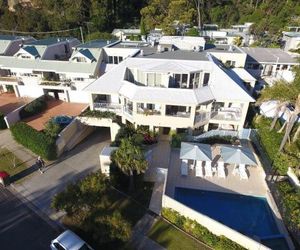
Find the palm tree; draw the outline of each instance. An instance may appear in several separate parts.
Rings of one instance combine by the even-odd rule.
[[[262,94],[257,103],[268,100],[277,100],[278,102],[275,115],[271,125],[270,130],[274,129],[276,123],[279,117],[279,113],[282,108],[285,109],[287,104],[291,104],[294,106],[294,110],[291,112],[289,117],[280,130],[281,132],[285,126],[285,133],[278,151],[282,151],[287,141],[290,137],[290,134],[297,120],[300,113],[300,68],[296,72],[295,80],[291,83],[283,82],[285,81],[280,81],[276,83],[271,87],[267,88],[261,92]],[[294,142],[298,138],[300,131],[299,127],[294,135],[293,140]]]
[[[143,152],[140,146],[138,146],[134,145],[133,140],[130,138],[125,138],[121,140],[121,142],[120,146],[112,155],[112,160],[122,172],[130,177],[129,184],[129,190],[132,191],[134,187],[134,182],[133,175],[135,171],[138,175],[139,174],[143,172],[147,169],[148,165]]]

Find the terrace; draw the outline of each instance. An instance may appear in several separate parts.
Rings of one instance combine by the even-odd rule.
[[[261,166],[252,167],[252,166],[247,168],[248,180],[240,179],[239,175],[234,173],[234,165],[228,163],[225,167],[225,172],[226,178],[219,178],[215,172],[212,177],[196,177],[196,168],[188,168],[188,173],[185,177],[181,173],[181,163],[180,154],[179,150],[173,150],[171,153],[166,189],[166,194],[173,198],[174,196],[175,187],[179,187],[204,190],[211,191],[233,193],[237,193],[246,195],[261,196],[266,196],[267,191],[267,187],[265,181],[265,175],[264,171]]]
[[[31,99],[29,98],[20,98],[16,97],[14,93],[9,93],[5,92],[7,93],[0,93],[0,112],[4,114],[5,115],[22,106],[27,103],[31,101]]]

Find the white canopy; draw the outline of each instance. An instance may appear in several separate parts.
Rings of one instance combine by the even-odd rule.
[[[212,154],[210,145],[197,143],[188,143],[182,142],[181,144],[180,159],[198,160],[203,161],[212,161]]]

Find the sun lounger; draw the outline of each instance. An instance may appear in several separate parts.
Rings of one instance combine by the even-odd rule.
[[[203,177],[203,174],[202,161],[196,161],[195,172],[195,176],[198,177]]]
[[[188,161],[186,160],[182,160],[181,167],[181,175],[183,176],[187,176],[188,174]]]
[[[205,166],[205,177],[212,177],[212,175],[211,162],[210,161],[206,161]]]
[[[248,176],[246,172],[246,168],[244,164],[240,164],[239,167],[240,180],[241,179],[248,179]]]
[[[217,174],[219,178],[226,178],[224,164],[224,162],[218,162],[217,170]]]

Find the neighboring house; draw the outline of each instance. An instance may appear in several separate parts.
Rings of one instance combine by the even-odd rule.
[[[242,45],[251,45],[253,42],[253,37],[250,33],[250,26],[254,23],[246,23],[242,25],[234,25],[229,29],[220,29],[219,30],[218,25],[212,24],[204,24],[204,28],[202,32],[201,30],[201,35],[210,39],[213,40],[215,44],[225,44],[230,45],[234,44],[236,38],[242,37],[243,38],[242,43]]]
[[[290,51],[299,49],[300,51],[300,31],[298,32],[283,32],[283,36],[282,40],[284,41],[284,51],[288,52]]]
[[[141,51],[136,57],[128,58],[85,88],[90,94],[90,106],[91,110],[112,111],[121,117],[122,123],[131,123],[137,126],[145,126],[152,130],[162,130],[166,131],[175,130],[206,130],[214,128],[218,128],[238,130],[243,128],[249,104],[254,101],[245,88],[242,80],[221,64],[218,59],[209,52],[188,51],[180,50],[158,52],[156,47],[141,47]],[[98,125],[101,126],[101,120]]]
[[[24,44],[15,55],[16,57],[24,59],[31,59],[52,60],[66,60],[71,56],[72,52],[72,47],[80,44],[79,40],[75,38],[66,38],[52,37],[54,38],[49,38],[35,41]]]
[[[247,54],[246,66],[245,67],[252,75],[256,77],[269,79],[274,80],[278,80],[283,79],[289,82],[294,79],[294,75],[292,71],[293,66],[298,65],[297,59],[293,57],[289,54],[280,49],[276,48],[250,48],[244,47],[240,48]]]
[[[36,40],[32,37],[20,36],[4,35],[0,35],[0,55],[3,56],[12,56],[26,43],[35,41]]]
[[[205,48],[205,44],[206,42],[204,38],[202,37],[182,36],[162,36],[159,41],[159,44],[162,45],[172,45],[176,48],[182,50],[186,50],[203,51]]]
[[[133,39],[134,40],[140,40],[140,37],[141,33],[140,29],[115,29],[112,31],[112,35],[119,39],[119,40],[124,41],[129,41]]]
[[[107,54],[102,48],[110,45],[106,41],[98,40],[84,44],[78,45],[78,40],[71,38],[54,38],[56,39],[41,40],[25,45],[13,56],[0,56],[0,85],[4,86],[9,85],[13,85],[16,96],[37,97],[43,94],[49,94],[59,99],[69,102],[73,102],[88,103],[88,94],[83,89],[102,74],[101,70],[105,65]]]

